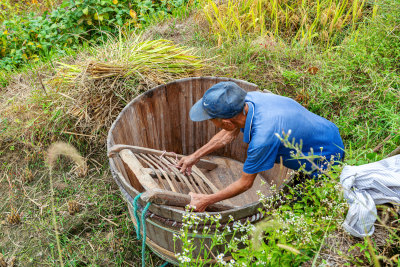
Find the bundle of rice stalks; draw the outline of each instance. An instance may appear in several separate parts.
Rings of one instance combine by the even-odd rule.
[[[58,69],[59,77],[69,82],[76,81],[77,78],[98,79],[102,79],[111,77],[124,78],[131,76],[141,79],[150,84],[156,84],[163,83],[169,80],[184,77],[204,67],[204,61],[193,54],[193,50],[173,44],[171,41],[162,39],[156,40],[142,40],[141,35],[124,38],[110,39],[105,45],[95,47],[91,52],[87,60],[71,65],[59,63],[61,67]]]
[[[178,46],[167,40],[146,40],[140,35],[135,35],[124,37],[120,34],[119,38],[109,38],[109,41],[101,46],[96,46],[87,53],[79,55],[77,60],[72,64],[59,63],[56,75],[46,82],[55,88],[59,94],[64,96],[63,102],[66,112],[74,118],[75,124],[72,132],[89,137],[99,142],[99,137],[105,138],[105,131],[111,124],[120,111],[129,101],[140,93],[158,85],[176,79],[197,75],[196,72],[206,67],[206,62],[195,55],[193,49]]]

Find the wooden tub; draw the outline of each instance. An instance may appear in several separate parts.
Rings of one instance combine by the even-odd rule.
[[[173,152],[186,155],[190,154],[205,144],[219,131],[211,122],[192,122],[189,117],[189,110],[196,101],[201,98],[206,90],[216,83],[224,81],[233,81],[245,90],[250,91],[259,90],[255,84],[239,80],[214,77],[197,77],[182,79],[156,87],[138,96],[125,107],[114,122],[108,134],[107,145],[108,152],[113,145],[120,144],[132,145]],[[147,236],[146,243],[155,254],[174,264],[178,263],[175,254],[180,252],[181,247],[178,241],[174,248],[173,234],[178,233],[182,225],[182,217],[184,210],[170,206],[152,204],[149,208],[146,220]],[[249,220],[254,223],[262,218],[258,210],[261,206],[256,193],[258,189],[266,195],[270,195],[268,184],[275,184],[279,187],[283,185],[289,176],[288,169],[276,164],[273,169],[259,174],[252,188],[246,192],[227,201],[228,203],[238,207],[218,213],[222,216],[221,223],[227,223],[230,214],[237,220]],[[247,144],[243,142],[243,137],[241,133],[238,138],[224,148],[215,152],[208,159],[217,163],[219,167],[205,174],[220,190],[240,178],[243,163],[246,158]],[[143,190],[134,174],[128,169],[119,156],[115,156],[109,161],[112,174],[126,201],[131,215],[133,211],[132,200]],[[139,198],[139,216],[147,203]],[[265,179],[267,185],[260,186],[260,179]],[[218,255],[218,251],[214,251],[214,255]],[[136,224],[135,220],[132,215],[132,221]],[[211,215],[217,213],[207,212]],[[199,216],[205,215],[199,212]]]

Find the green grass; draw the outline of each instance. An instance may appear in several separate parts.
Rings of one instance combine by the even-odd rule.
[[[119,191],[111,177],[107,165],[101,166],[91,164],[87,177],[81,178],[69,172],[69,168],[64,158],[52,177],[54,181],[56,214],[60,236],[63,259],[65,266],[80,266],[89,264],[93,265],[124,266],[128,262],[139,262],[141,257],[141,241],[137,240],[129,216],[126,211],[126,205],[120,196]],[[31,166],[34,176],[33,182],[22,182],[24,168],[17,164],[4,166],[2,170],[3,175],[0,181],[2,198],[7,201],[0,206],[2,217],[9,211],[9,205],[17,207],[18,211],[23,213],[21,225],[12,226],[3,221],[0,233],[0,252],[7,257],[11,255],[16,256],[19,263],[36,266],[55,265],[59,264],[55,237],[52,226],[52,216],[50,208],[50,202],[49,173],[40,164]],[[68,200],[74,200],[81,205],[80,211],[74,215],[68,214]],[[148,258],[148,263],[152,262],[162,264],[161,260],[153,257],[152,259]],[[5,176],[7,175],[14,189],[9,193],[9,184]],[[6,167],[10,172],[4,172]]]

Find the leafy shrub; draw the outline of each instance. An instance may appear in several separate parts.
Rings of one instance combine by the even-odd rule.
[[[182,243],[182,250],[177,252],[176,256],[182,266],[203,266],[210,263],[212,259],[216,260],[216,266],[299,266],[308,261],[316,260],[327,234],[336,230],[343,220],[343,215],[347,206],[340,196],[340,185],[336,174],[334,179],[325,178],[318,182],[310,180],[293,188],[289,188],[288,192],[285,196],[274,187],[270,187],[276,194],[272,196],[265,196],[258,192],[260,199],[264,206],[263,212],[266,219],[258,223],[255,227],[248,222],[242,223],[235,221],[232,226],[220,227],[219,217],[207,216],[201,219],[194,213],[189,212],[183,216],[183,226],[179,234],[174,236],[175,241],[179,239]],[[196,235],[207,237],[210,241],[209,247],[202,239],[200,244],[195,243]],[[200,226],[210,222],[215,225],[215,232],[210,231],[211,226],[199,230]],[[210,250],[219,245],[218,255],[211,255]],[[283,203],[278,208],[276,203]],[[230,260],[229,255],[234,258]],[[227,225],[233,221],[230,220]]]
[[[168,0],[144,1],[136,0],[132,1],[124,0],[65,0],[60,6],[51,12],[46,12],[38,17],[35,13],[31,13],[25,16],[16,16],[4,21],[0,31],[0,67],[10,69],[18,67],[29,61],[37,61],[41,58],[46,58],[55,50],[61,54],[70,49],[77,50],[80,44],[93,40],[95,41],[104,36],[104,32],[115,33],[119,27],[125,26],[128,30],[141,27],[146,23],[149,15],[163,16],[172,12],[173,8],[183,6],[188,1],[184,0]]]
[[[6,0],[2,0],[0,3],[0,24],[5,20],[9,19],[11,17],[17,16],[25,13],[32,12],[32,11],[41,14],[47,10],[51,10],[52,6],[56,6],[57,2],[61,2],[61,0]]]

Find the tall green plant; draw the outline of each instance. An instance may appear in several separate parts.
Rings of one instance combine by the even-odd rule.
[[[285,0],[281,1],[275,0],[252,0],[248,1],[242,0],[236,1],[230,0],[221,2],[218,6],[213,0],[202,0],[202,3],[204,15],[209,24],[211,33],[218,38],[233,39],[237,39],[242,38],[244,34],[261,35],[268,34],[272,35],[276,38],[281,38],[291,41],[298,41],[303,44],[308,44],[314,42],[319,42],[330,46],[336,42],[346,29],[350,27],[352,32],[356,31],[358,23],[362,17],[371,10],[375,15],[377,11],[376,5],[367,8],[365,4],[366,0],[331,0],[303,1]]]

